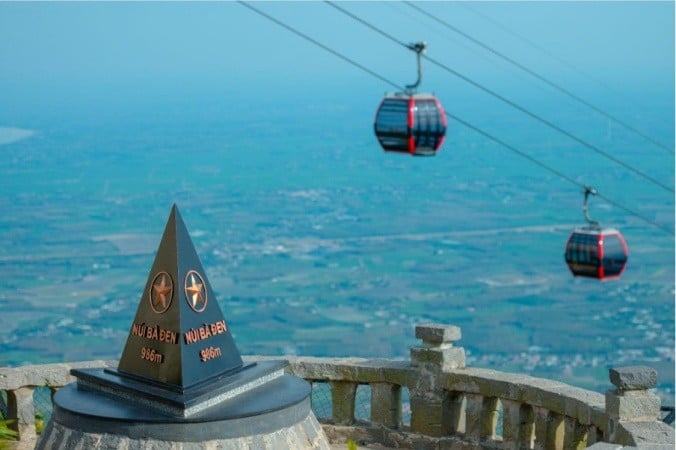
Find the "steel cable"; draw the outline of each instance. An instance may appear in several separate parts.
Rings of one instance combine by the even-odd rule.
[[[254,12],[313,44],[329,52],[333,55],[397,89],[403,91],[404,87],[369,69],[365,66],[346,56],[332,49],[307,35],[266,13],[246,2],[238,0],[238,3]],[[474,125],[455,115],[445,112],[446,116],[462,124],[468,128],[510,150],[542,168],[571,183],[584,190],[585,184],[576,181],[572,178],[564,173],[542,162],[513,146]],[[674,231],[644,216],[597,192],[598,197],[653,226],[673,235]]]
[[[630,171],[669,192],[674,193],[674,188],[667,185],[613,156],[596,146],[578,137],[550,121],[534,113],[487,87],[475,81],[469,77],[434,59],[424,54],[421,56],[426,60],[479,89],[498,99],[523,113],[568,137],[578,143],[603,156]],[[326,3],[349,17],[359,22],[390,40],[408,49],[409,45],[401,41],[395,37],[330,1],[326,0]]]
[[[408,1],[404,1],[403,3],[429,18],[433,20],[467,39],[477,45],[511,64],[546,84],[556,90],[591,109],[610,120],[633,132],[663,150],[671,154],[672,150],[658,141],[627,123],[596,106],[566,89],[560,85],[548,79],[529,68],[482,42],[445,21],[437,17],[420,7]]]

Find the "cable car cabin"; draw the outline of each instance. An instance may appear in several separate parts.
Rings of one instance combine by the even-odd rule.
[[[416,94],[396,93],[386,95],[382,101],[376,113],[374,127],[375,133],[384,151],[407,153],[418,156],[434,156],[444,141],[447,125],[444,109],[437,98],[429,94]]]
[[[625,268],[628,257],[628,250],[625,240],[619,231],[611,228],[602,229],[598,227],[586,226],[580,228],[576,228],[570,236],[566,244],[565,255],[565,260],[573,275],[607,280],[620,277]]]

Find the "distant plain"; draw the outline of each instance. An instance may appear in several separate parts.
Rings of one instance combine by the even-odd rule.
[[[460,325],[469,365],[549,377],[602,392],[608,388],[608,367],[643,364],[658,368],[661,395],[674,396],[674,237],[599,199],[591,199],[591,216],[622,230],[630,247],[629,265],[621,280],[606,282],[572,278],[564,262],[563,247],[572,227],[583,224],[581,190],[504,148],[450,121],[448,138],[438,156],[426,159],[382,153],[371,131],[371,123],[379,98],[374,94],[313,104],[309,99],[283,98],[275,107],[207,97],[189,102],[173,99],[109,105],[94,115],[76,110],[58,117],[47,113],[32,120],[30,128],[0,128],[0,177],[2,184],[0,227],[0,366],[119,357],[172,205],[177,204],[242,354],[384,357],[407,358],[418,322]],[[560,136],[487,107],[483,126],[542,161],[673,230],[674,197]],[[599,118],[546,98],[540,106],[542,112],[667,184],[674,186],[674,158]],[[657,97],[644,99],[639,110],[624,112],[667,142],[673,142],[673,100]],[[484,104],[446,105],[452,112],[480,111]]]

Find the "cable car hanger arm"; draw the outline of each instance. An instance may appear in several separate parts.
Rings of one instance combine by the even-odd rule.
[[[597,195],[597,191],[589,185],[584,185],[584,200],[582,208],[584,215],[585,219],[592,227],[596,228],[600,227],[598,221],[593,220],[589,215],[588,210],[588,201],[589,195]]]
[[[421,56],[424,52],[427,46],[425,42],[420,42],[416,43],[412,43],[407,45],[408,48],[416,52],[417,66],[417,79],[415,83],[406,86],[406,93],[413,94],[421,82],[422,78],[422,69]]]

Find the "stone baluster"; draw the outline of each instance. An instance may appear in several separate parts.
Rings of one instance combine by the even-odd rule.
[[[483,405],[483,396],[476,394],[465,393],[466,403],[465,411],[466,415],[466,423],[465,436],[474,440],[480,440],[482,437],[482,421],[481,421]]]
[[[535,431],[535,417],[534,408],[530,405],[524,404],[520,406],[519,417],[520,424],[519,437],[519,448],[525,448],[530,449],[534,447]]]
[[[657,387],[657,372],[650,367],[640,366],[633,367],[617,368],[610,369],[609,374],[610,381],[617,389],[606,391],[605,404],[608,421],[608,435],[604,437],[610,442],[626,445],[636,445],[631,436],[631,432],[626,430],[632,426],[623,426],[623,423],[659,421],[660,415],[660,398],[647,390]]]
[[[564,427],[565,431],[564,436],[564,450],[580,450],[587,447],[587,439],[589,430],[589,426],[581,424],[575,419],[571,417],[564,417]]]
[[[598,442],[603,442],[603,434],[601,430],[597,427],[593,425],[588,428],[587,437],[587,447],[588,447]]]
[[[518,449],[521,432],[521,403],[515,401],[502,399],[503,409],[503,448],[508,449]]]
[[[537,407],[533,407],[534,413],[534,433],[535,437],[534,442],[534,448],[537,450],[544,450],[544,446],[546,441],[547,427],[548,418],[549,410],[543,408]]]
[[[475,440],[481,440],[479,441],[494,439],[498,417],[498,398],[494,397],[486,397],[476,394],[466,394],[466,413],[467,417],[466,436]]]
[[[444,423],[448,426],[447,433],[452,435],[463,434],[466,432],[466,398],[464,393],[460,392],[453,392],[449,391],[446,395],[443,406],[445,416]]]
[[[564,446],[564,442],[565,424],[563,415],[552,412],[550,412],[548,416],[547,429],[545,448],[552,450],[563,450]]]
[[[371,383],[371,421],[385,426],[391,428],[399,428],[402,421],[402,413],[401,390],[400,386],[388,383]]]
[[[482,404],[481,421],[481,435],[482,439],[494,440],[496,437],[496,430],[499,417],[499,399],[496,397],[485,397]]]
[[[30,386],[25,386],[19,388],[7,391],[8,420],[12,421],[9,426],[13,429],[18,432],[19,442],[35,442],[37,436],[35,426],[35,412],[33,398],[34,387]]]
[[[564,420],[562,415],[554,413],[545,408],[535,407],[535,449],[552,449],[557,450],[563,448]]]
[[[332,419],[335,425],[352,425],[355,421],[354,413],[355,409],[355,401],[356,397],[357,383],[348,381],[332,381],[328,383],[331,385],[332,408]]]
[[[465,367],[465,356],[464,349],[460,347],[453,347],[453,342],[459,340],[461,336],[460,327],[431,324],[422,324],[415,327],[416,338],[422,339],[422,346],[411,348],[411,364],[418,369],[417,374],[409,385],[411,412],[411,431],[420,433],[435,437],[439,437],[450,433],[452,427],[451,422],[453,415],[448,401],[448,397],[440,383],[440,376],[442,372]]]

